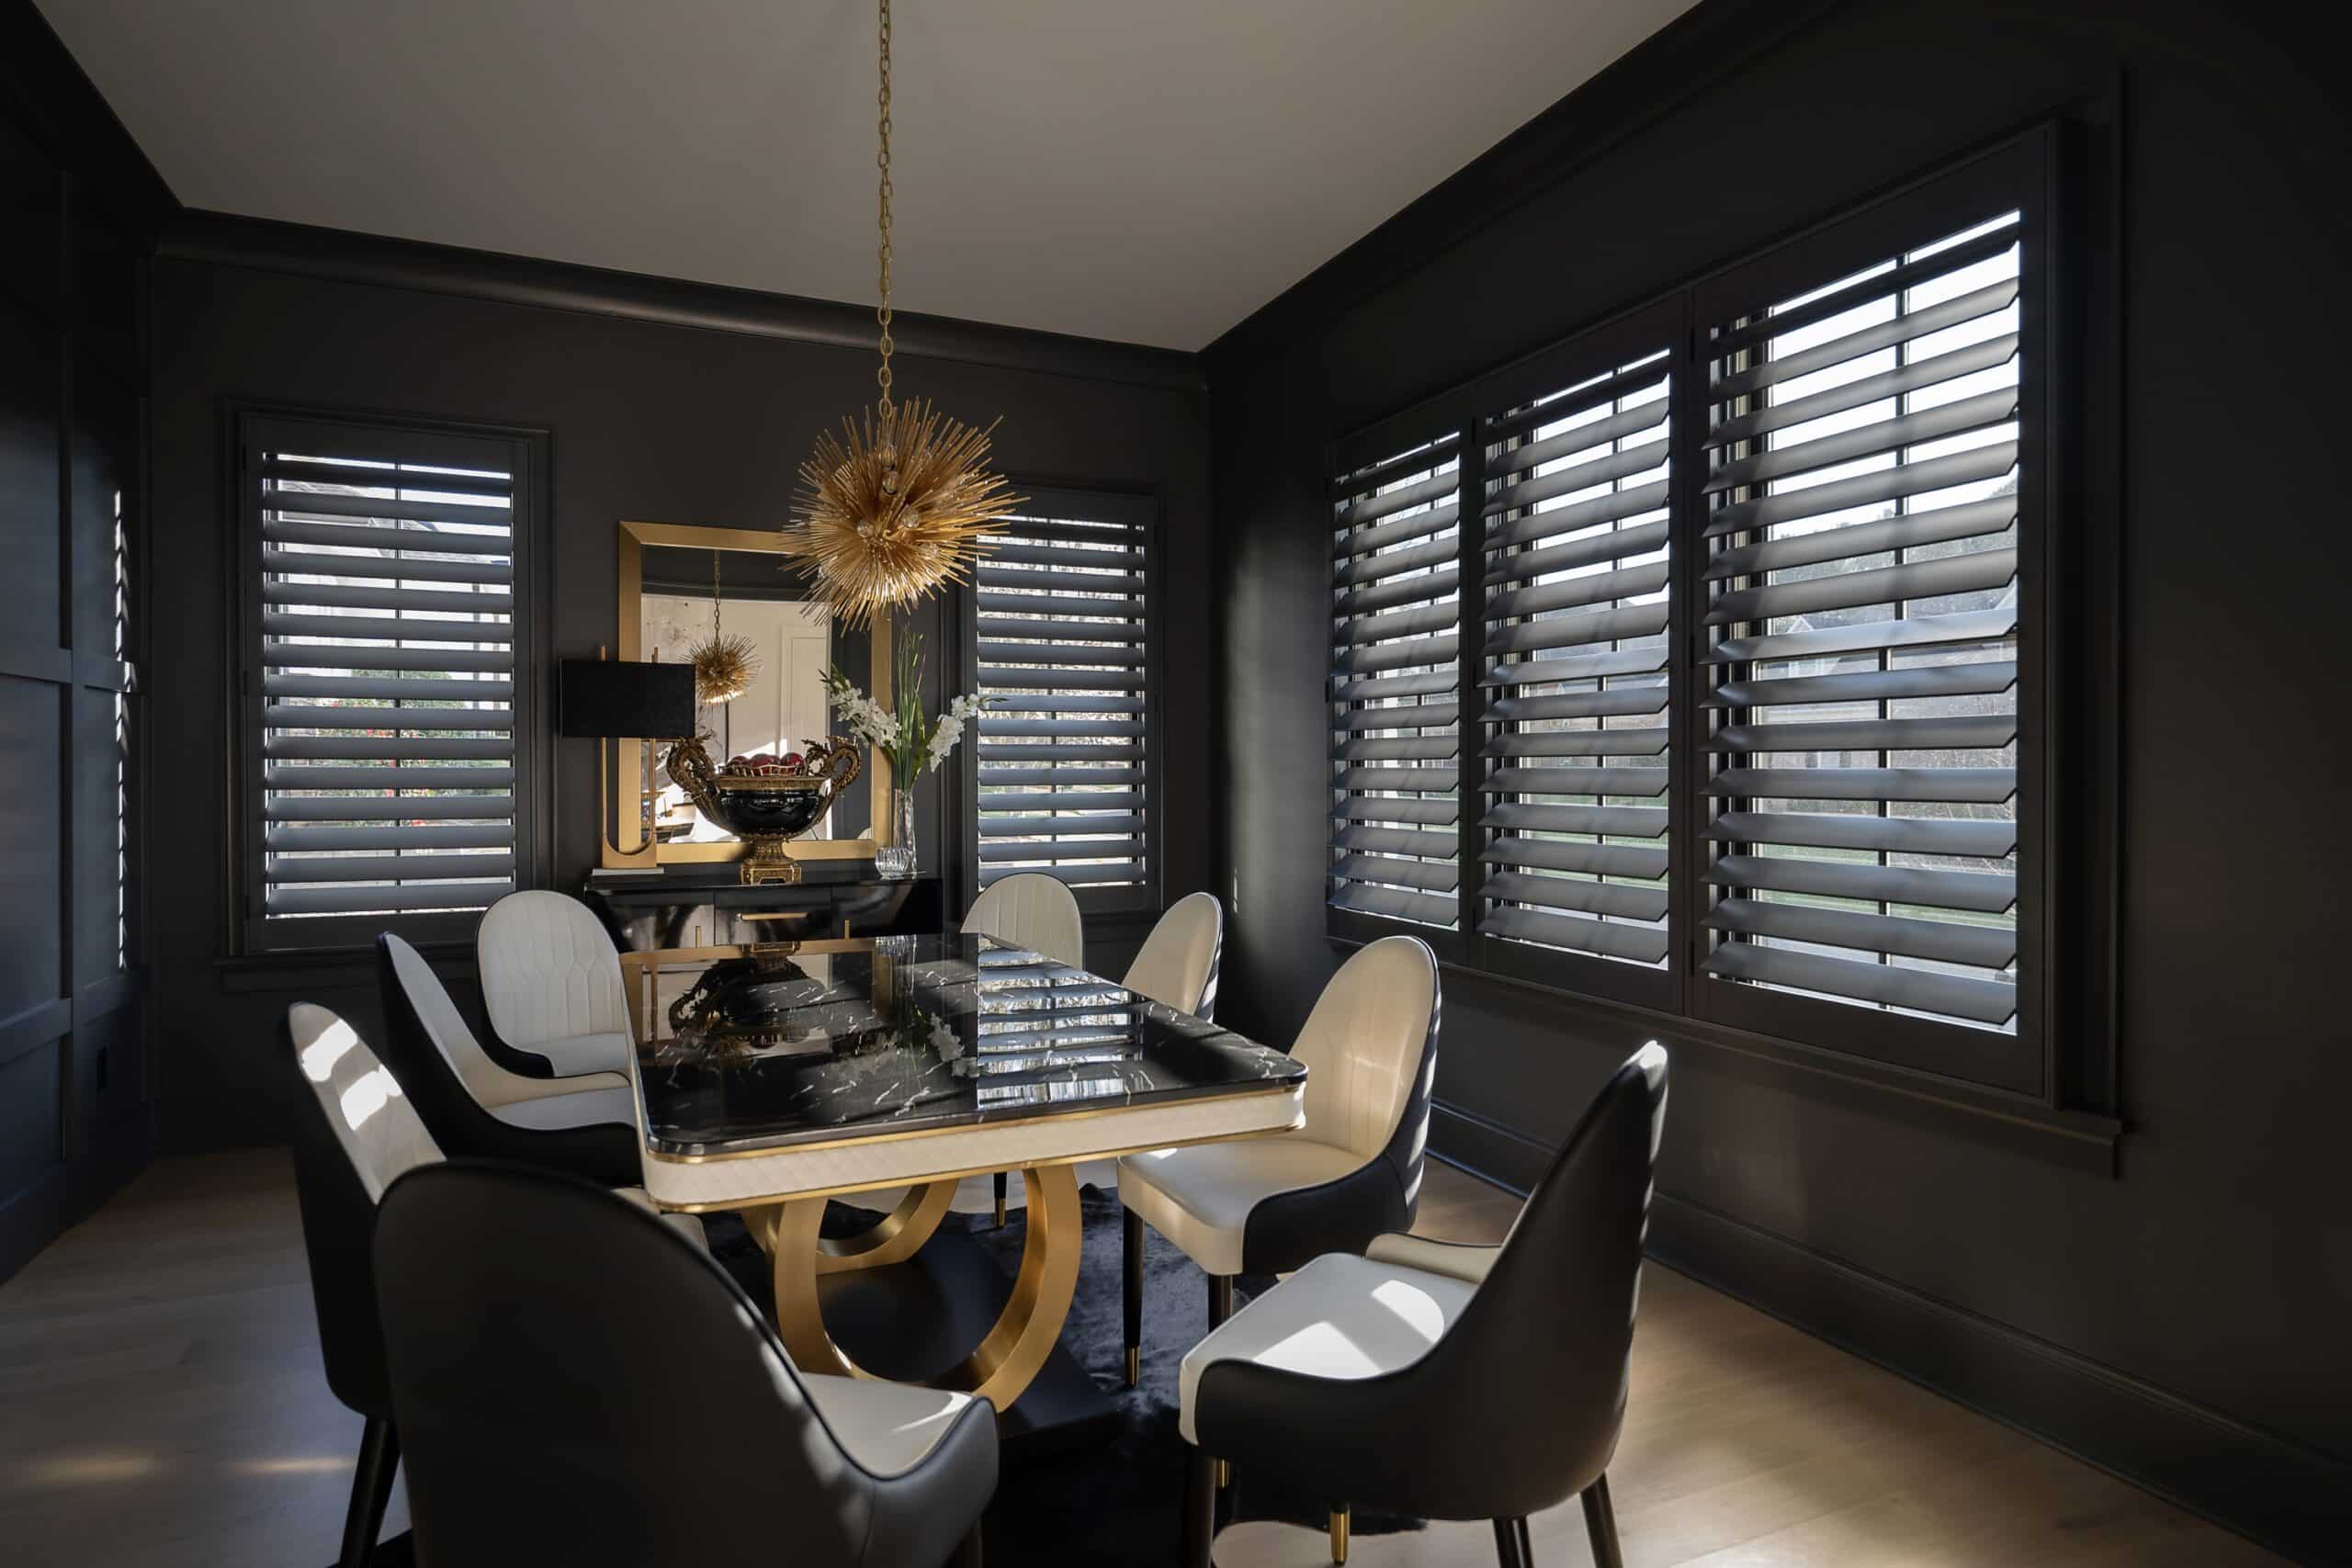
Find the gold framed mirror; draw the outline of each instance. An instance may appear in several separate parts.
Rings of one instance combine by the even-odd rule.
[[[727,634],[751,637],[759,669],[742,695],[725,704],[697,705],[697,725],[711,735],[716,758],[791,748],[826,734],[829,714],[817,676],[827,662],[840,662],[844,633],[826,612],[792,591],[793,578],[784,569],[780,532],[623,520],[617,526],[617,658],[686,663],[694,642],[713,633],[723,615]],[[616,741],[611,761],[614,809],[603,825],[602,861],[606,869],[650,869],[666,864],[728,863],[742,859],[750,846],[705,819],[659,768],[649,741]],[[870,859],[876,843],[888,843],[890,770],[887,758],[870,752],[865,759],[870,837],[839,836],[796,840],[788,847],[795,859]],[[870,636],[867,691],[887,706],[890,699],[891,633],[887,617],[878,617]]]

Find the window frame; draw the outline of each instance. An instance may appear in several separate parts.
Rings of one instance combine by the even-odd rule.
[[[1343,474],[1412,431],[1463,430],[1463,507],[1485,494],[1488,462],[1481,421],[1592,375],[1663,326],[1672,332],[1670,563],[1668,955],[1665,972],[1479,934],[1485,841],[1473,789],[1464,793],[1458,932],[1326,907],[1329,938],[1355,944],[1403,931],[1428,940],[1445,964],[1508,981],[1639,1011],[1664,1025],[1808,1055],[1825,1053],[2054,1106],[2063,1095],[2055,1020],[2072,1018],[2098,1035],[2101,981],[2063,972],[2075,944],[2057,942],[2054,909],[2097,912],[2111,854],[2064,832],[2060,811],[2066,779],[2098,774],[2096,705],[2113,698],[2113,659],[2084,640],[2114,637],[2102,576],[2112,550],[2075,490],[2086,422],[2071,401],[2080,371],[2078,281],[2070,276],[2070,141],[2064,124],[2045,120],[1811,225],[1330,445],[1325,474]],[[1698,972],[1704,954],[1704,651],[1706,324],[1776,303],[2012,209],[2025,253],[2021,274],[2018,493],[2017,1029],[2008,1032],[1722,981]],[[1475,617],[1465,588],[1459,686],[1465,759],[1485,750],[1483,526],[1461,532],[1462,581],[1479,584]],[[2089,628],[2067,626],[2056,608],[2078,600],[2090,605]],[[2065,1066],[2077,1099],[2098,1070]],[[2086,953],[2105,944],[2104,927],[2082,937]],[[2080,863],[2058,864],[2052,851],[2063,845]]]
[[[1111,481],[1070,481],[1014,475],[1008,478],[1014,491],[1027,498],[1017,513],[1037,505],[1082,508],[1091,502],[1140,513],[1144,558],[1143,711],[1139,727],[1144,739],[1142,850],[1145,874],[1139,884],[1068,885],[1083,918],[1156,917],[1161,910],[1165,874],[1166,795],[1165,674],[1161,654],[1168,643],[1164,501],[1155,486]],[[955,755],[953,796],[943,800],[943,840],[950,846],[947,867],[949,901],[958,909],[968,909],[981,890],[978,793],[978,725],[974,723]],[[976,581],[956,585],[948,612],[953,654],[931,699],[936,704],[978,688],[978,600]]]
[[[247,401],[231,406],[225,418],[223,475],[237,545],[230,567],[234,614],[228,669],[233,687],[228,706],[233,793],[229,816],[227,878],[232,957],[356,953],[387,930],[427,948],[471,942],[482,911],[384,912],[286,919],[266,916],[265,794],[262,500],[254,467],[259,445],[269,434],[315,427],[341,456],[417,462],[420,446],[438,439],[504,446],[514,481],[509,512],[514,732],[514,886],[518,890],[540,885],[550,860],[551,812],[544,804],[552,777],[551,709],[543,700],[548,519],[548,436],[544,429],[425,416]]]

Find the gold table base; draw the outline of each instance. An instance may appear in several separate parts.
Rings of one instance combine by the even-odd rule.
[[[947,1179],[915,1187],[874,1227],[855,1237],[825,1239],[819,1233],[827,1200],[813,1197],[746,1213],[753,1234],[771,1252],[780,1335],[796,1365],[804,1371],[872,1378],[837,1348],[824,1325],[816,1285],[820,1275],[903,1262],[927,1243],[948,1212],[957,1183]],[[1023,1168],[1021,1173],[1027,1194],[1027,1228],[1021,1262],[1010,1298],[990,1331],[959,1366],[939,1380],[938,1386],[971,1393],[1004,1412],[1027,1389],[1056,1345],[1074,1298],[1082,1239],[1075,1168],[1065,1164]]]

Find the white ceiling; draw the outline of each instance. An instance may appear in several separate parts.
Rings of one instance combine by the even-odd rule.
[[[39,0],[43,11],[183,202],[198,208],[832,299],[867,301],[874,291],[875,6],[870,0]],[[1686,9],[1690,0],[899,0],[894,18],[896,302],[906,310],[1184,349],[1204,345]]]

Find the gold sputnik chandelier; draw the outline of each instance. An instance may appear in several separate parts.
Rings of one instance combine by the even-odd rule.
[[[688,657],[694,670],[697,704],[705,705],[727,704],[743,695],[761,666],[753,640],[746,637],[724,635],[720,587],[720,554],[712,550],[714,620],[710,636],[691,649]]]
[[[985,547],[993,524],[1023,502],[986,465],[993,423],[985,430],[966,426],[918,398],[899,403],[892,398],[890,105],[891,0],[879,0],[879,399],[860,417],[842,419],[841,434],[820,433],[812,457],[801,464],[794,522],[784,529],[784,551],[812,579],[811,595],[850,626],[870,626],[876,613],[922,598],[951,581],[967,581],[971,563]]]

